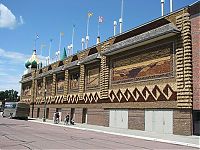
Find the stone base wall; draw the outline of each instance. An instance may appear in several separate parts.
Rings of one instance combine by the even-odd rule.
[[[37,107],[34,107],[33,116],[33,118],[37,118]],[[30,117],[31,115],[32,112],[31,111],[33,110],[30,110]]]
[[[49,106],[50,107],[46,107],[49,108],[49,118],[47,119],[52,120],[53,120],[53,116],[55,112],[55,108],[53,108]]]
[[[182,135],[192,135],[192,111],[187,109],[183,110],[174,110],[173,113],[173,134]]]
[[[82,115],[83,109],[81,108],[75,108],[75,118],[74,119],[76,123],[82,123]]]
[[[108,110],[100,109],[88,109],[87,114],[87,123],[89,124],[103,126],[109,126],[109,112]]]
[[[173,134],[182,135],[192,135],[193,133],[192,113],[192,110],[188,109],[173,109]],[[87,108],[87,124],[103,126],[109,126],[109,109],[93,108]],[[136,130],[140,130],[144,131],[145,129],[145,109],[128,109],[128,129]],[[82,118],[83,108],[75,108],[75,114],[74,121],[77,123],[82,123]],[[43,117],[44,109],[43,105],[36,105],[34,109],[34,118],[37,118],[37,109],[40,108],[40,112],[39,117],[41,120]],[[47,104],[47,108],[49,108],[49,119],[51,120],[53,119],[53,115],[56,110],[57,106],[56,107],[48,105]],[[71,114],[71,108],[66,107],[62,107],[62,122],[68,113]]]
[[[145,113],[144,110],[140,109],[142,110],[138,109],[129,109],[128,112],[128,129],[139,130],[145,130],[145,115],[144,117]]]
[[[62,108],[62,120],[64,121],[65,118],[68,113],[70,116],[71,108]]]

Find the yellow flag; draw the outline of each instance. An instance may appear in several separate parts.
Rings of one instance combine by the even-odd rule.
[[[60,32],[60,35],[63,36],[64,36],[64,32]]]
[[[88,17],[90,17],[94,14],[92,12],[88,12]]]

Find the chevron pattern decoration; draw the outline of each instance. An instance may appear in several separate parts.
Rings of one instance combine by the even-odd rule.
[[[152,86],[150,87],[146,86],[141,88],[128,88],[124,89],[110,90],[109,92],[109,96],[110,102],[116,103],[131,102],[146,102],[163,101],[176,101],[177,99],[177,92],[175,92],[169,84],[165,84],[167,85],[160,87],[157,85]]]
[[[78,103],[79,99],[79,95],[77,94],[68,94],[67,97],[67,102],[69,103],[73,103],[71,104],[75,103]]]
[[[100,92],[92,92],[88,93],[84,93],[84,94],[83,98],[85,103],[97,103],[98,101],[99,99],[100,101]]]

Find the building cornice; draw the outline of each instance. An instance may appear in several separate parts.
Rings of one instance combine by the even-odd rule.
[[[104,55],[112,55],[118,53],[119,53],[125,50],[124,48],[131,46],[134,48],[148,43],[166,38],[174,35],[181,32],[177,29],[177,27],[171,23],[167,24],[149,31],[127,39],[112,45],[113,46],[111,46],[103,52],[101,53]]]

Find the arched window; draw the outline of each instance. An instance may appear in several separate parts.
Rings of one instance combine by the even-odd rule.
[[[72,62],[78,60],[78,59],[77,55],[74,55],[71,61]]]
[[[88,56],[94,54],[98,52],[96,48],[96,47],[92,48],[91,48],[88,54]]]

